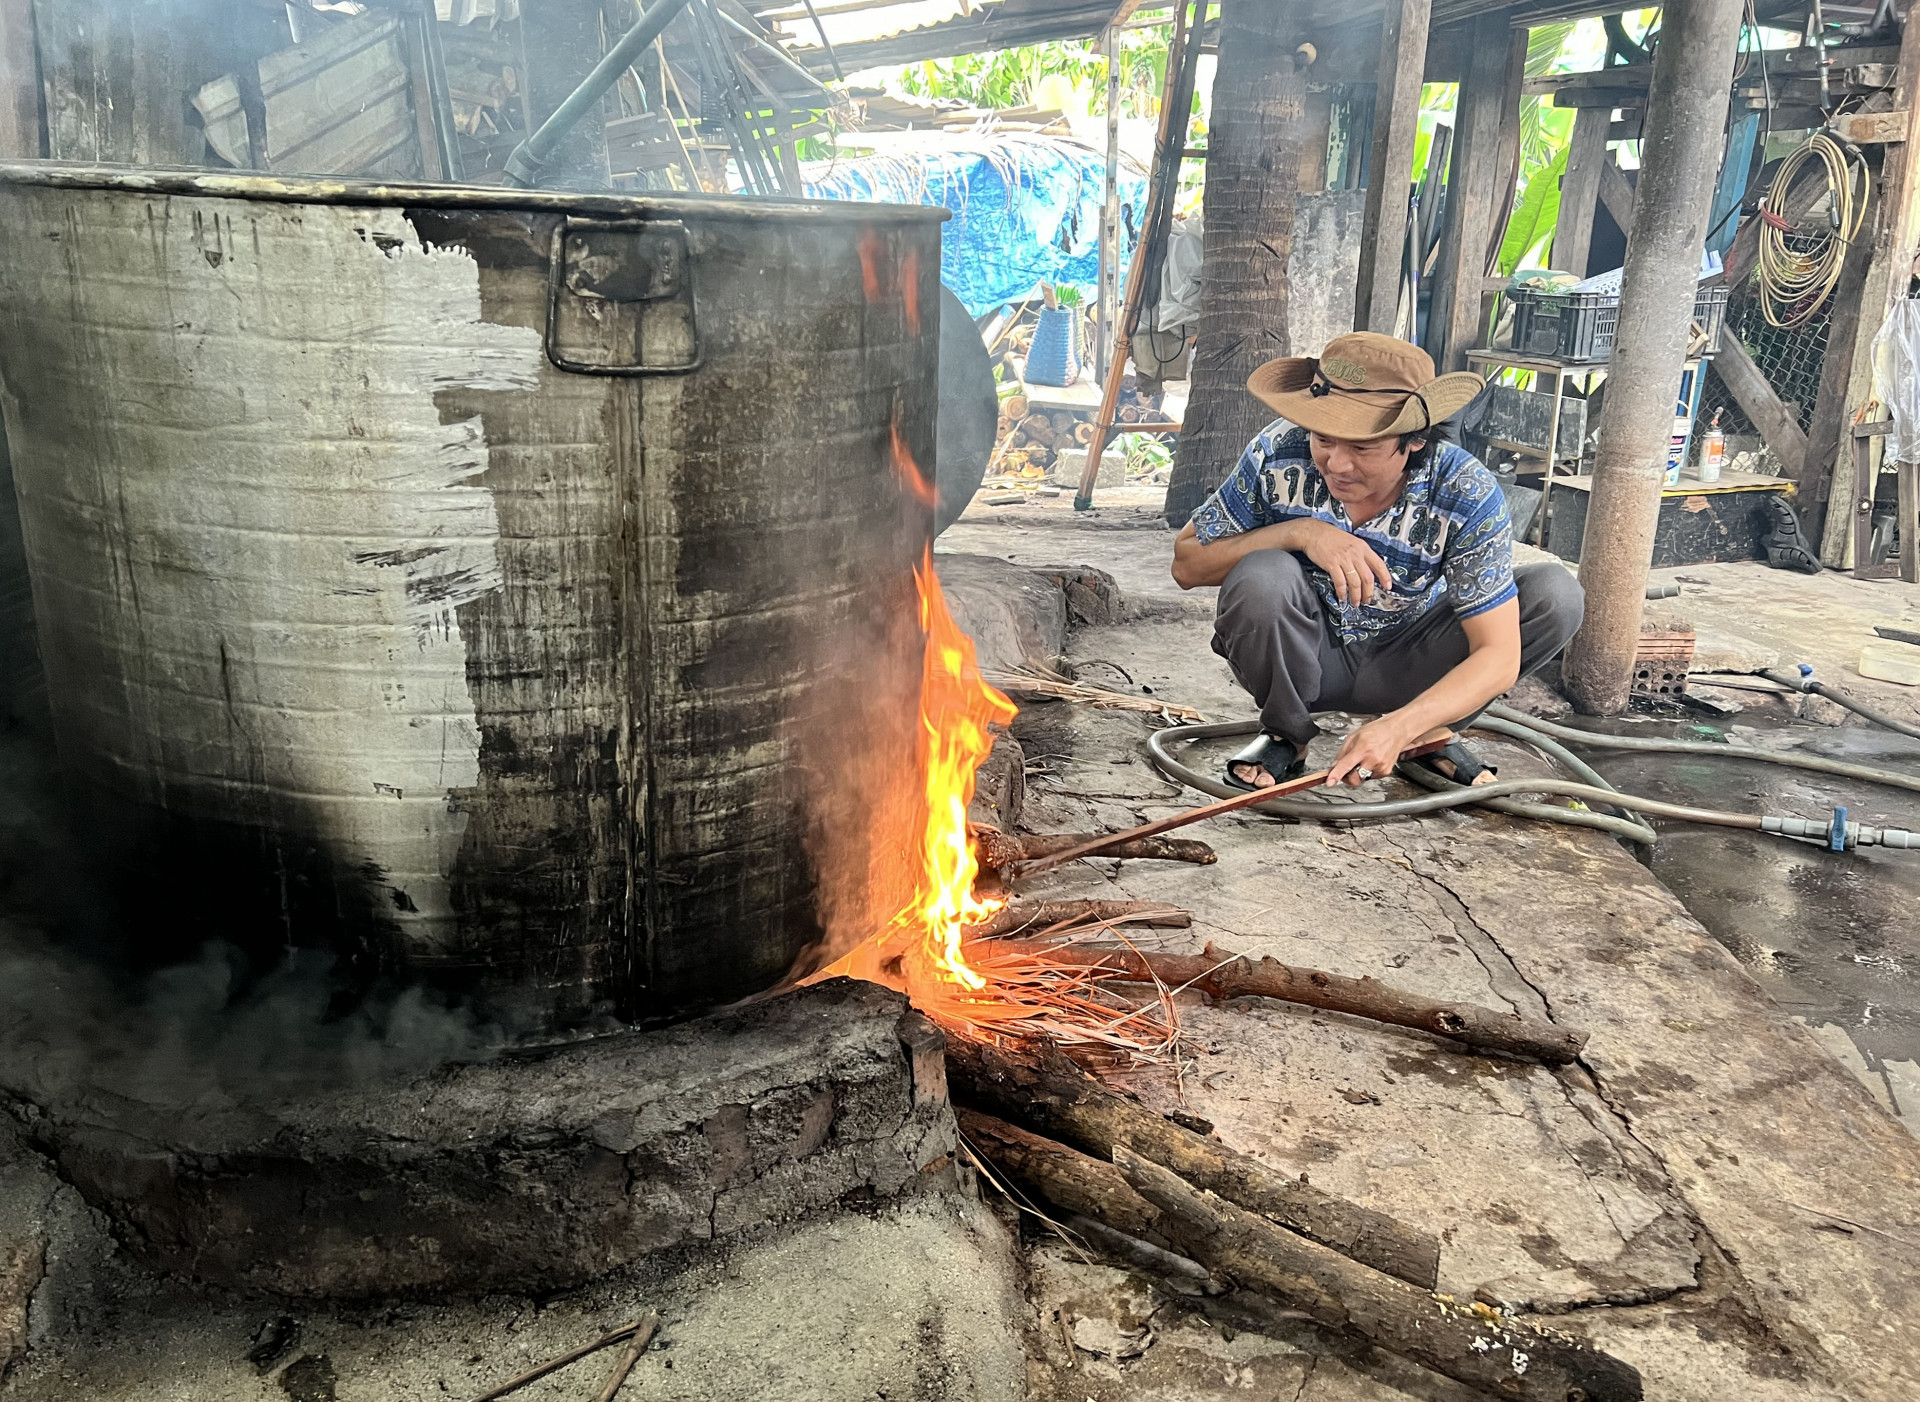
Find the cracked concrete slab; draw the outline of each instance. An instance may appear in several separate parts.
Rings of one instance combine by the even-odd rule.
[[[108,1085],[36,1094],[38,1066],[8,1067],[0,1121],[11,1111],[29,1142],[56,1162],[64,1178],[115,1219],[129,1244],[148,1264],[190,1280],[297,1296],[343,1297],[570,1288],[648,1253],[711,1239],[860,1194],[889,1197],[950,1157],[955,1136],[943,1078],[921,1062],[940,1040],[902,996],[873,984],[837,979],[670,1028],[630,1032],[272,1101],[138,1101]]]
[[[1237,816],[1208,824],[1218,866],[1084,861],[1040,877],[1031,893],[1164,899],[1194,911],[1194,929],[1153,938],[1170,949],[1214,944],[1581,1024],[1594,1033],[1589,1057],[1560,1071],[1462,1054],[1416,1034],[1267,1002],[1188,1010],[1197,1053],[1178,1081],[1134,1076],[1143,1098],[1208,1116],[1228,1143],[1443,1234],[1443,1285],[1559,1313],[1554,1324],[1594,1338],[1644,1370],[1651,1398],[1908,1397],[1920,1358],[1920,1228],[1913,1219],[1920,1146],[1758,988],[1632,855],[1606,836],[1464,812],[1379,824],[1308,825]],[[1211,595],[1181,595],[1165,577],[1169,537],[1129,507],[1093,532],[1035,510],[1002,527],[960,523],[966,550],[1039,560],[1081,559],[1112,574],[1128,592],[1123,624],[1075,631],[1066,656],[1117,662],[1141,682],[1218,720],[1251,712],[1209,646]],[[1144,761],[1145,718],[1066,705],[1029,705],[1013,725],[1029,756],[1025,827],[1038,831],[1124,826],[1193,805]],[[1305,1384],[1305,1365],[1273,1362],[1261,1385],[1279,1397]],[[1326,1371],[1328,1396],[1369,1396],[1362,1383]],[[1135,1360],[1101,1363],[1146,1380],[1158,1343]],[[1535,761],[1510,747],[1498,759],[1521,774]]]
[[[1019,1326],[1026,1312],[1010,1235],[992,1211],[949,1186],[866,1211],[829,1213],[745,1234],[722,1247],[656,1258],[575,1292],[543,1299],[504,1294],[456,1304],[383,1304],[359,1307],[196,1292],[128,1272],[121,1293],[77,1328],[37,1348],[0,1389],[7,1402],[289,1402],[438,1402],[477,1395],[514,1375],[656,1309],[663,1318],[658,1340],[640,1360],[620,1396],[639,1402],[815,1402],[825,1398],[923,1398],[970,1402],[1016,1402],[1025,1395],[1026,1358]],[[596,1392],[619,1353],[612,1348],[515,1393],[516,1402],[575,1402]],[[256,1362],[249,1359],[265,1329],[283,1319],[281,1348]]]

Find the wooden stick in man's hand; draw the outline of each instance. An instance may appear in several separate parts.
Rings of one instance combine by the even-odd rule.
[[[1149,837],[1197,822],[1325,785],[1331,771],[1321,770],[1231,797],[1123,831],[1097,837],[1073,847],[1019,864],[1013,870],[1016,875],[1029,876],[1104,850],[1118,843]],[[1439,726],[1399,753],[1398,760],[1412,759],[1438,751],[1455,738],[1453,730]]]

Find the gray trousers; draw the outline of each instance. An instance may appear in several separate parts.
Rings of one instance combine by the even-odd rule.
[[[1317,732],[1312,712],[1338,710],[1377,715],[1399,708],[1431,687],[1469,655],[1465,632],[1444,600],[1413,623],[1362,644],[1342,646],[1331,637],[1319,598],[1302,563],[1289,550],[1269,549],[1253,552],[1238,563],[1220,589],[1213,650],[1227,660],[1237,680],[1258,702],[1263,730],[1303,747]],[[1520,611],[1521,676],[1529,675],[1557,655],[1580,626],[1585,598],[1576,577],[1557,564],[1541,563],[1515,569]]]

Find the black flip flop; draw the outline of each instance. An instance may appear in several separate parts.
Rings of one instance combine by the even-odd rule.
[[[1245,791],[1252,791],[1259,787],[1238,777],[1232,769],[1236,764],[1253,764],[1265,769],[1278,784],[1305,771],[1305,757],[1292,742],[1262,732],[1255,740],[1228,761],[1223,771],[1223,781],[1230,786]]]
[[[1447,742],[1440,750],[1407,761],[1421,766],[1447,782],[1470,787],[1482,773],[1498,775],[1497,767],[1484,763],[1458,739]],[[1454,766],[1454,773],[1450,775],[1441,770],[1434,761],[1448,761]]]
[[[1767,565],[1774,568],[1792,570],[1812,575],[1820,575],[1823,567],[1803,534],[1796,514],[1790,505],[1776,497],[1771,503],[1773,527],[1762,543]]]

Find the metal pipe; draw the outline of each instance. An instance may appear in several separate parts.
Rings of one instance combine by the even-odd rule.
[[[812,0],[803,0],[806,12],[812,21],[821,41],[823,49],[833,70],[836,80],[845,82],[845,75],[832,44]]]
[[[435,131],[444,177],[449,183],[461,183],[465,177],[459,150],[459,138],[435,6],[427,0],[422,6],[423,44],[426,52],[428,92],[433,111]]]
[[[1596,459],[1580,569],[1586,600],[1586,620],[1567,651],[1563,674],[1574,705],[1586,713],[1617,714],[1627,705],[1670,439],[1674,433],[1676,393],[1682,375],[1702,246],[1718,169],[1743,0],[1693,0],[1666,9],[1649,92],[1645,141],[1608,390],[1608,416]]]
[[[716,8],[713,12],[726,24],[776,60],[806,84],[809,89],[824,92],[823,86],[817,77],[801,66],[782,50],[762,36],[741,23],[723,9]]]
[[[655,0],[629,31],[608,51],[590,73],[533,134],[514,149],[505,163],[505,182],[524,189],[537,186],[544,167],[556,146],[687,4],[689,0]]]

